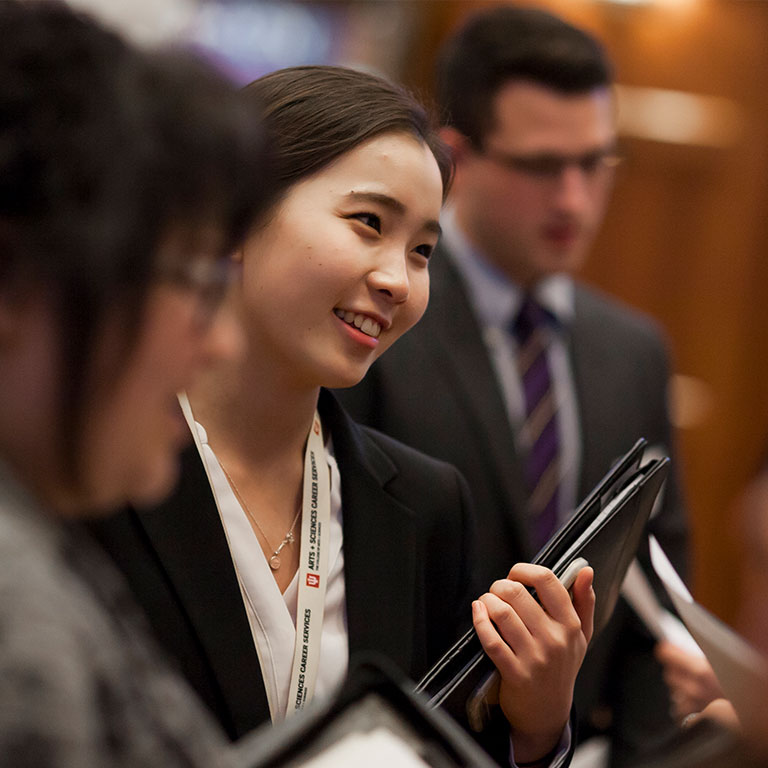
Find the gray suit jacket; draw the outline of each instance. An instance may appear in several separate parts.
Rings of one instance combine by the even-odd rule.
[[[438,249],[430,266],[432,286],[429,308],[420,323],[393,346],[372,368],[359,386],[336,393],[354,418],[458,467],[469,483],[477,515],[478,575],[483,584],[504,576],[513,563],[535,555],[527,542],[522,513],[526,495],[521,465],[497,380],[462,280],[444,249]],[[576,287],[574,320],[570,329],[569,350],[577,395],[581,433],[582,462],[578,496],[582,499],[616,460],[641,436],[673,453],[666,403],[668,364],[662,337],[650,320],[580,285]],[[582,737],[606,728],[612,735],[617,765],[622,755],[648,745],[671,727],[666,690],[651,654],[652,640],[621,602],[613,621],[590,650],[576,689]],[[665,491],[663,507],[650,526],[680,570],[685,570],[685,524],[674,471]]]
[[[0,764],[17,768],[99,768],[125,766],[148,768],[210,768],[229,766],[225,738],[188,686],[167,666],[123,580],[91,539],[76,525],[68,525],[48,514],[0,465],[0,697]]]

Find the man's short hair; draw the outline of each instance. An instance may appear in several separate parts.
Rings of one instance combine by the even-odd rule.
[[[585,31],[544,10],[539,9],[505,5],[472,16],[444,46],[438,61],[437,80],[437,96],[445,123],[455,128],[479,147],[494,123],[493,102],[498,89],[511,80],[526,80],[566,94],[581,93],[611,85],[613,77],[611,64],[601,43]]]

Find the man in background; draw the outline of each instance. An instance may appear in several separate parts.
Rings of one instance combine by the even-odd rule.
[[[664,343],[653,322],[574,280],[603,219],[617,161],[615,111],[611,66],[600,44],[589,35],[545,11],[511,6],[497,6],[471,18],[445,46],[438,69],[438,99],[445,118],[444,138],[454,151],[456,174],[439,247],[431,260],[431,301],[423,321],[375,364],[361,385],[338,395],[356,418],[430,454],[455,464],[468,479],[476,503],[479,576],[483,583],[504,577],[515,562],[530,559],[616,460],[640,437],[668,455],[672,450],[666,395],[669,373]],[[619,766],[667,736],[674,726],[652,639],[621,601],[609,626],[592,645],[575,690],[580,742],[600,732],[610,735],[613,765]],[[661,507],[649,525],[679,570],[685,571],[685,522],[673,470]]]

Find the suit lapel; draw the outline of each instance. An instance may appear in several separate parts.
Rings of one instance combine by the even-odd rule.
[[[189,618],[190,631],[197,636],[204,663],[210,666],[237,732],[240,736],[269,718],[269,709],[258,660],[226,538],[205,471],[194,444],[182,456],[182,479],[176,494],[160,508],[137,514],[166,574],[168,582]]]
[[[611,369],[612,361],[621,358],[605,354],[606,344],[599,342],[609,330],[604,323],[592,321],[594,314],[590,309],[590,295],[577,284],[575,294],[575,314],[570,330],[569,348],[571,368],[573,372],[578,405],[581,460],[579,499],[583,499],[608,469],[619,454],[612,455],[610,446],[612,442],[609,438],[615,433],[616,425],[622,425],[621,413],[612,411],[620,402],[616,396],[616,376]],[[586,435],[603,435],[601,440],[585,440]]]
[[[408,672],[413,664],[414,587],[417,561],[417,536],[414,511],[404,506],[386,492],[384,485],[398,473],[392,462],[341,409],[330,393],[323,392],[321,399],[321,415],[333,437],[333,445],[342,480],[345,582],[350,655],[374,651],[384,654]]]
[[[504,509],[520,510],[526,507],[525,483],[515,446],[513,431],[509,423],[505,404],[476,318],[471,308],[461,279],[447,252],[438,253],[431,277],[434,287],[428,311],[421,322],[428,337],[435,342],[431,349],[434,361],[455,388],[470,421],[481,428],[481,439],[473,449],[485,456],[506,495]],[[507,527],[519,542],[526,541],[520,515],[510,514],[498,523]],[[477,433],[474,426],[466,434]]]

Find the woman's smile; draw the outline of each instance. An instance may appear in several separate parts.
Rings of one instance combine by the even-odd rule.
[[[382,329],[381,324],[377,321],[366,315],[348,310],[334,309],[335,314],[346,323],[361,331],[365,335],[374,339],[378,339]]]
[[[362,329],[357,327],[353,324],[347,322],[336,313],[335,314],[339,321],[339,325],[341,332],[358,344],[370,349],[376,349],[379,344],[379,339],[366,333]]]

